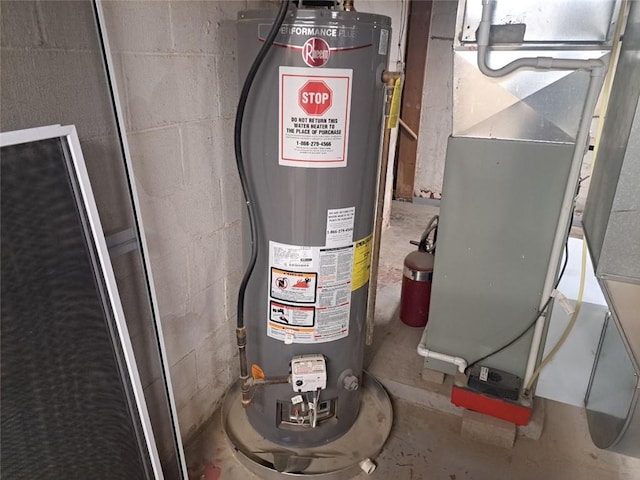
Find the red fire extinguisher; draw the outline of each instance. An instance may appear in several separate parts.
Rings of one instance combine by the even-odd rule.
[[[402,282],[400,316],[401,321],[407,325],[415,327],[423,327],[427,324],[428,318],[433,272],[435,247],[437,237],[438,215],[431,219],[421,237],[419,242],[412,241],[411,243],[419,245],[417,250],[410,253],[404,258],[403,278]],[[433,233],[433,239],[429,238]]]

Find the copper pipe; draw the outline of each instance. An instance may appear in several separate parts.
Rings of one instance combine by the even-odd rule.
[[[282,384],[291,383],[291,376],[282,376],[280,377],[270,377],[253,379],[249,379],[250,384],[253,386],[260,386],[267,385]]]
[[[383,138],[378,187],[374,232],[371,256],[370,276],[369,281],[366,328],[366,345],[371,345],[373,341],[373,334],[375,319],[375,313],[379,259],[383,219],[384,201],[386,186],[389,152],[390,148],[391,130],[387,122],[390,110],[393,91],[397,79],[401,78],[401,73],[385,71],[382,75],[382,80],[385,84],[387,89],[386,95],[385,112],[385,126]]]
[[[256,387],[269,385],[284,384],[291,383],[291,376],[283,376],[279,377],[256,378],[250,377],[242,380],[241,387],[241,401],[244,408],[248,407],[251,403],[253,396],[253,391]]]
[[[248,407],[252,401],[253,395],[253,389],[257,386],[279,384],[290,383],[291,380],[289,376],[266,378],[260,378],[256,379],[249,376],[246,349],[246,327],[236,328],[236,338],[237,342],[240,366],[240,376],[239,376],[241,392],[241,402],[243,407]]]

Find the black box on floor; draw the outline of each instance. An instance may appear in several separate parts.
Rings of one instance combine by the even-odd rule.
[[[519,397],[519,393],[522,382],[521,378],[515,375],[485,366],[478,365],[471,368],[469,372],[468,388],[476,392],[496,397],[497,398],[517,401]]]

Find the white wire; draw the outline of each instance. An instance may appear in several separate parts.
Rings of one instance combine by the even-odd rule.
[[[401,0],[401,11],[400,13],[401,23],[399,31],[398,42],[397,46],[398,48],[398,61],[404,65],[404,53],[402,47],[402,42],[405,28],[407,19],[406,12],[405,13],[407,0]]]
[[[317,414],[319,398],[320,398],[320,390],[319,388],[316,392],[314,399],[313,417],[312,428],[315,428],[317,425],[317,418],[318,414]]]

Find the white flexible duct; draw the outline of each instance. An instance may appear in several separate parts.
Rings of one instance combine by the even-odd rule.
[[[570,227],[569,223],[582,161],[587,141],[591,121],[605,74],[605,63],[599,59],[560,59],[549,57],[527,57],[515,60],[498,69],[490,68],[487,63],[492,7],[493,0],[482,0],[482,16],[477,35],[478,51],[477,61],[479,69],[484,75],[495,78],[504,76],[522,68],[529,68],[539,70],[583,70],[590,71],[590,79],[584,106],[582,111],[572,159],[572,163],[553,242],[549,265],[543,289],[539,310],[543,308],[552,292],[564,243]],[[530,382],[538,360],[545,321],[541,315],[536,322],[523,383],[526,385]]]

